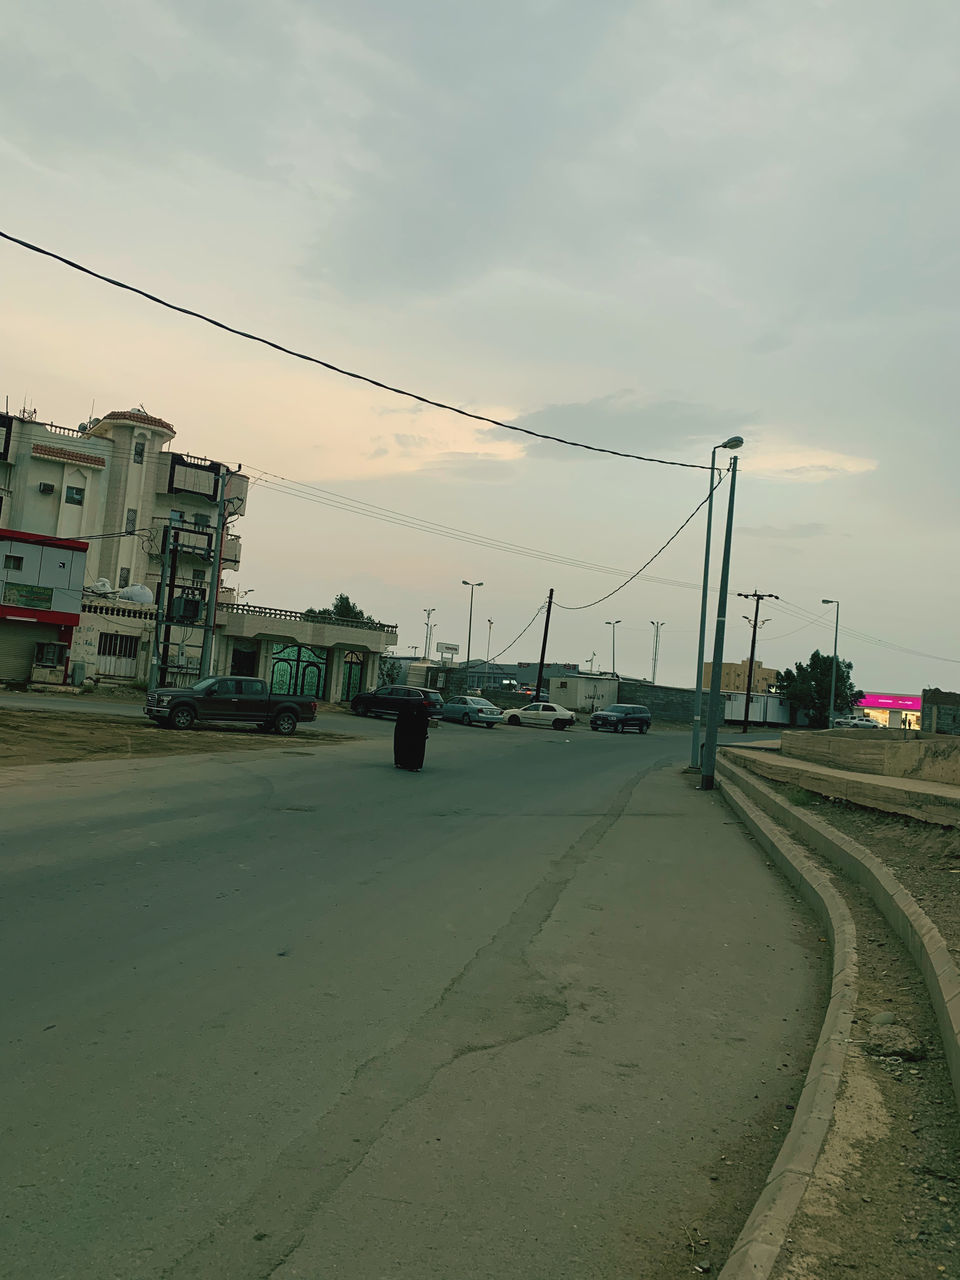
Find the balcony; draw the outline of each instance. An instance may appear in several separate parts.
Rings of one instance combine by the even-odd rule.
[[[241,556],[241,540],[238,536],[229,534],[224,537],[222,547],[222,569],[235,569],[239,567]]]

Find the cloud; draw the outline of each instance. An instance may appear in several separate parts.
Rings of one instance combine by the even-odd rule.
[[[800,483],[820,483],[841,477],[865,474],[878,469],[878,459],[845,454],[838,451],[791,443],[787,440],[778,441],[769,437],[760,441],[757,451],[749,454],[744,464],[751,474],[760,478]]]
[[[711,447],[733,433],[748,429],[752,415],[676,400],[648,402],[633,390],[620,390],[585,402],[549,405],[516,418],[515,425],[558,437],[623,451],[669,457],[689,454],[691,444],[705,444],[707,455]],[[555,443],[533,439],[526,444],[528,456],[573,460],[578,458],[577,451]]]
[[[740,527],[738,531],[741,535],[763,539],[803,539],[814,538],[832,535],[831,527],[823,523],[812,522],[782,526],[766,525],[747,527]]]
[[[438,477],[468,482],[499,483],[515,475],[519,464],[519,460],[497,457],[487,454],[451,451],[434,458],[421,467],[421,472]]]

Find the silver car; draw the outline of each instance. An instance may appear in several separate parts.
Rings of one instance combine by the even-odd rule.
[[[441,713],[442,719],[469,725],[482,724],[489,728],[502,721],[503,712],[485,698],[473,696],[456,696],[444,702]]]

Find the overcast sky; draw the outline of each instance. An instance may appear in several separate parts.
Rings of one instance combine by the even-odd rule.
[[[30,5],[1,0],[5,54],[0,96],[3,229],[197,309],[376,378],[540,431],[672,460],[708,463],[711,447],[735,431],[743,435],[731,589],[778,593],[789,605],[766,604],[758,657],[779,668],[833,645],[831,597],[841,600],[841,625],[886,643],[840,636],[862,688],[900,692],[960,687],[957,573],[958,137],[960,10],[948,0],[595,0],[490,0],[479,6],[429,0],[126,0],[42,0]],[[406,402],[171,314],[1,243],[0,394],[64,425],[138,403],[175,424],[180,447],[459,529],[631,573],[658,548],[706,494],[706,472],[630,462],[537,442]],[[423,643],[423,608],[435,607],[436,638],[466,644],[467,578],[486,583],[476,596],[474,653],[506,646],[554,585],[559,602],[580,605],[615,587],[619,579],[367,519],[256,484],[251,490],[239,584],[251,602],[291,608],[326,605],[343,589],[371,614],[400,624],[400,653]],[[649,677],[653,619],[662,620],[660,682],[693,683],[704,529],[702,512],[649,572],[598,608],[556,614],[549,658],[609,665],[613,618],[620,671]],[[746,601],[733,602],[725,657],[747,656]],[[508,657],[536,658],[534,629]]]

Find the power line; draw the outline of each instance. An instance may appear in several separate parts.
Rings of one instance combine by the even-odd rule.
[[[370,376],[347,370],[321,358],[297,351],[277,342],[245,331],[200,312],[166,300],[137,287],[110,277],[54,252],[0,230],[0,238],[59,263],[111,286],[134,294],[164,308],[195,319],[249,341],[255,342],[292,357],[319,366],[339,375],[428,406],[506,430],[569,447],[644,462],[690,469],[710,470],[706,465],[650,457],[565,439],[475,413],[389,384]]]
[[[523,636],[530,628],[546,607],[544,601],[538,608],[533,616],[523,629],[513,641],[488,661],[494,662],[516,645]]]
[[[960,658],[952,658],[936,655],[899,645],[847,626],[841,626],[838,630],[849,638],[894,652],[930,660],[960,665]],[[803,606],[789,601],[781,601],[781,608],[784,604],[790,607],[783,610],[788,616],[809,618],[811,622],[821,620]]]
[[[716,489],[722,482],[724,477],[722,473],[719,478],[713,485],[707,496],[703,499],[665,543],[634,573],[616,588],[598,599],[583,605],[571,606],[555,601],[556,607],[569,611],[578,611],[594,607],[615,595],[640,576],[679,535],[708,501]]]

